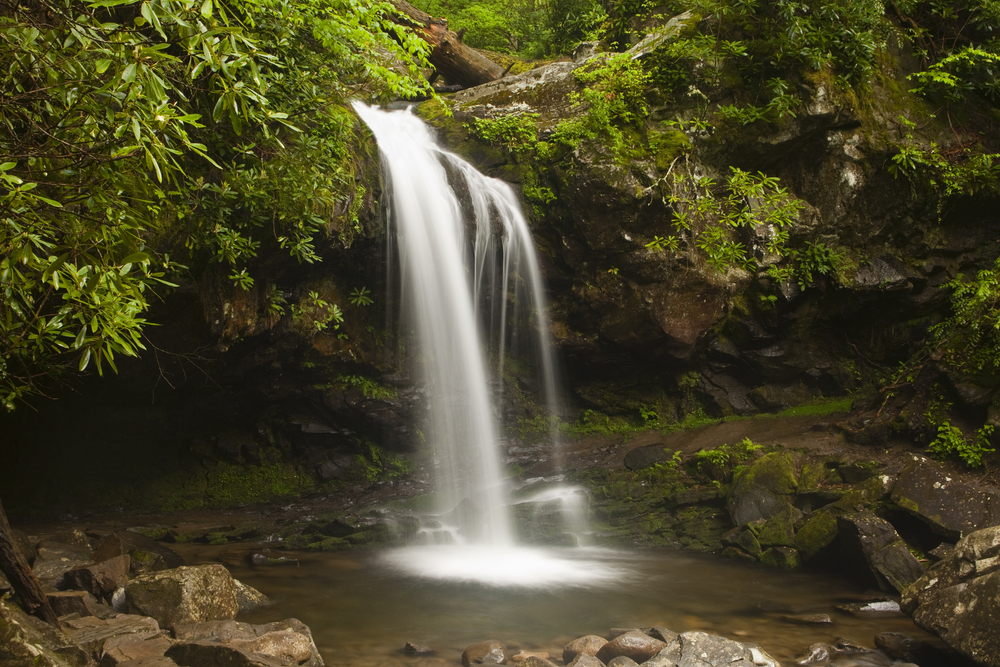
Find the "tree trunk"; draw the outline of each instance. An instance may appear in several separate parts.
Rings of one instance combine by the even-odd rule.
[[[57,627],[61,626],[38,580],[14,542],[11,529],[1,501],[0,502],[0,569],[10,583],[26,611]]]
[[[389,0],[401,15],[395,18],[395,22],[415,29],[419,36],[433,47],[429,59],[439,73],[447,79],[449,83],[472,87],[501,78],[504,72],[502,67],[461,42],[457,34],[449,29],[445,20],[433,17],[403,0]]]

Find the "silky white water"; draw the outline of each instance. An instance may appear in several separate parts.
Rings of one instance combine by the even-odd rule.
[[[429,546],[403,549],[386,556],[398,567],[419,576],[478,581],[495,585],[592,584],[618,572],[597,561],[587,562],[548,550],[515,546],[499,449],[497,418],[493,410],[502,400],[504,363],[513,347],[533,346],[537,353],[545,400],[552,415],[559,409],[557,380],[545,318],[546,305],[540,271],[530,231],[513,191],[505,182],[483,176],[467,162],[438,147],[428,127],[408,110],[387,112],[355,102],[354,108],[377,139],[390,200],[387,204],[399,254],[404,316],[415,332],[417,369],[426,388],[428,411],[425,436],[435,455],[436,491],[441,499],[439,520],[420,532]],[[582,536],[581,503],[567,496],[567,531]],[[455,192],[457,186],[466,194],[464,207]],[[552,445],[558,460],[559,441],[554,435]]]

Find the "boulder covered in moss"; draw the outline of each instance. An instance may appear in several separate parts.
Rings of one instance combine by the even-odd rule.
[[[794,495],[797,489],[797,479],[794,457],[790,452],[781,451],[768,454],[757,460],[735,478],[734,483],[727,500],[727,508],[735,526],[743,526],[755,521],[766,520],[791,508]]]
[[[205,621],[234,619],[239,610],[234,580],[228,570],[220,564],[184,567],[141,575],[130,582],[125,589],[130,612],[151,616],[165,628],[172,628],[179,623],[196,623]]]

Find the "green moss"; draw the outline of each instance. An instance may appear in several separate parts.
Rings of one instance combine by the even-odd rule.
[[[677,157],[691,150],[691,141],[684,132],[677,130],[668,130],[651,138],[650,144],[655,156],[655,164],[659,170],[666,172]]]
[[[829,510],[815,512],[795,534],[794,546],[807,561],[831,543],[838,536],[837,519],[837,513]]]
[[[735,478],[734,482],[736,487],[759,487],[780,495],[792,495],[799,489],[795,469],[794,454],[784,451],[776,451],[763,456]]]
[[[747,527],[749,532],[753,533],[760,545],[764,547],[783,546],[793,546],[795,536],[794,525],[801,513],[790,507],[780,513],[768,519],[750,523]]]
[[[836,413],[845,413],[850,411],[853,403],[853,397],[835,397],[833,398],[824,398],[806,403],[778,412],[775,416],[780,417],[813,416],[823,416]]]
[[[760,562],[773,567],[778,567],[786,569],[791,569],[801,566],[801,561],[799,553],[796,549],[786,547],[774,547],[766,550],[760,557]]]

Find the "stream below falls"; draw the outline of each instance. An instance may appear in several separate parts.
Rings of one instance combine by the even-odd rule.
[[[237,619],[258,624],[294,616],[309,625],[328,666],[403,666],[424,667],[461,664],[461,654],[468,645],[493,638],[507,645],[512,655],[519,649],[546,651],[560,665],[563,645],[584,634],[607,636],[612,627],[647,627],[658,624],[675,631],[699,630],[757,644],[788,667],[815,642],[833,643],[840,637],[871,648],[877,632],[899,632],[918,638],[934,640],[902,614],[860,617],[837,609],[839,604],[884,599],[877,590],[866,590],[849,580],[817,572],[778,570],[716,556],[669,549],[635,551],[581,550],[549,550],[566,559],[581,558],[622,572],[614,581],[593,586],[571,586],[540,588],[508,588],[416,578],[401,573],[388,564],[383,550],[322,553],[287,553],[299,564],[258,567],[239,565],[231,546],[172,545],[191,564],[224,561],[237,578],[266,594],[273,603]],[[432,647],[436,652],[429,656],[406,656],[402,650],[407,641]],[[833,623],[803,623],[789,617],[804,614],[828,614]]]

